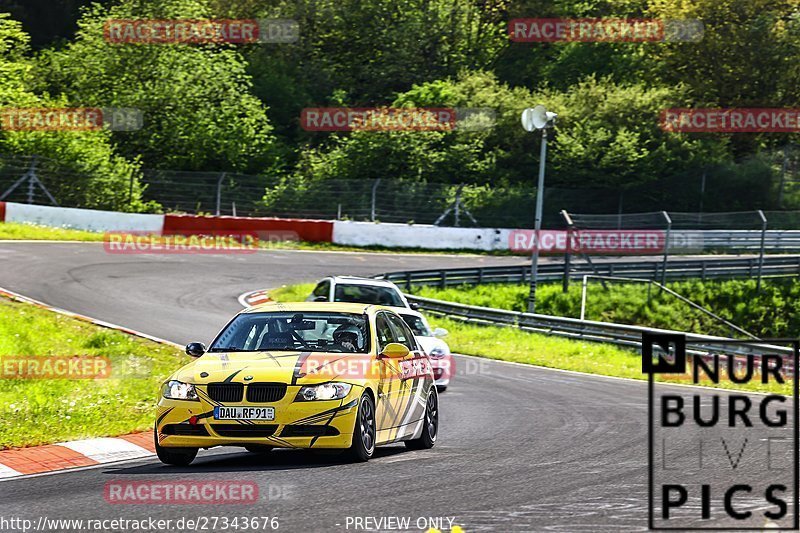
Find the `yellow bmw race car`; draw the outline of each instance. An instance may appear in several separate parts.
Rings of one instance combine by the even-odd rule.
[[[343,449],[357,462],[371,459],[376,446],[402,441],[411,449],[431,448],[437,440],[439,415],[438,398],[430,361],[416,342],[412,331],[399,315],[385,307],[364,304],[307,302],[288,304],[271,303],[247,309],[233,318],[207,349],[200,343],[189,343],[185,351],[198,359],[175,372],[163,385],[155,426],[155,442],[158,458],[169,465],[189,465],[200,449],[222,445],[241,446],[254,453],[268,452],[275,448]]]

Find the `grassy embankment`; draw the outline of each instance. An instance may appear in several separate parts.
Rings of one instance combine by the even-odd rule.
[[[18,358],[43,358],[49,356],[101,356],[110,359],[110,378],[85,379],[10,379],[11,369],[0,373],[0,448],[26,446],[99,436],[113,436],[152,428],[153,418],[161,384],[168,375],[190,359],[178,349],[101,327],[27,304],[0,298],[0,360],[7,356]]]

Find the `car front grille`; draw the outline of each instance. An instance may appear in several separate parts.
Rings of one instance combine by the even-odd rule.
[[[281,437],[304,437],[327,436],[338,436],[340,433],[335,427],[322,425],[286,425],[281,432]]]
[[[247,390],[246,397],[248,402],[255,403],[266,403],[279,401],[285,396],[287,389],[287,385],[282,383],[252,383],[247,385]]]
[[[255,438],[260,437],[268,437],[274,434],[278,426],[274,424],[259,424],[251,425],[229,424],[211,424],[211,427],[219,436],[230,437]]]
[[[205,426],[205,425],[175,424],[164,425],[161,432],[165,435],[186,436],[208,436],[209,434]]]
[[[241,402],[244,394],[244,385],[240,383],[210,383],[207,387],[208,394],[211,399],[217,402]]]

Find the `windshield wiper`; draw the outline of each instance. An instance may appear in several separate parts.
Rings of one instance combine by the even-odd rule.
[[[209,353],[228,352],[253,352],[258,350],[249,350],[241,349],[230,347],[215,347],[208,350]]]

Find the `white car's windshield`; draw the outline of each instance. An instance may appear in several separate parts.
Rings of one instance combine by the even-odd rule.
[[[368,323],[365,316],[349,313],[313,312],[266,312],[241,314],[229,324],[213,343],[209,351],[214,352],[247,351],[312,351],[358,353],[367,353],[369,349]]]
[[[352,284],[337,284],[334,293],[334,302],[346,302],[372,304],[400,307],[406,307],[397,291],[389,287]]]
[[[401,314],[401,316],[411,329],[415,336],[432,336],[432,334],[422,318],[414,315],[405,314]]]

